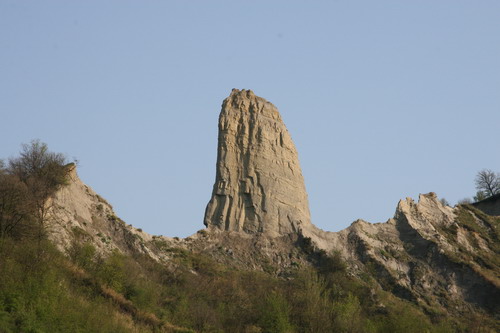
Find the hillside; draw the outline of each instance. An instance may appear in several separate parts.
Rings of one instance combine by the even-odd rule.
[[[500,216],[486,214],[478,207],[463,205],[451,207],[442,204],[434,193],[421,194],[418,203],[409,198],[398,203],[394,216],[384,223],[371,223],[359,220],[340,232],[323,231],[312,223],[297,151],[276,107],[248,90],[234,90],[223,103],[219,123],[219,140],[215,184],[203,221],[206,228],[185,239],[151,235],[122,221],[109,203],[80,180],[74,163],[63,166],[64,179],[45,195],[41,217],[39,207],[29,206],[14,229],[2,233],[0,252],[0,332],[118,332],[484,332],[494,332],[500,330],[500,241]],[[17,176],[6,168],[1,173],[3,203],[14,189],[32,191],[32,181],[20,179],[16,186],[6,186]],[[10,218],[4,204],[1,209],[2,227],[9,224]],[[488,212],[495,214],[496,210],[488,203]],[[13,211],[19,213],[23,205],[18,204]],[[43,173],[26,179],[39,179]],[[43,232],[26,232],[38,228]]]

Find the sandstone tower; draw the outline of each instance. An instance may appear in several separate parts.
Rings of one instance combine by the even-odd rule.
[[[264,99],[257,96],[250,90],[241,90],[233,89],[229,97],[224,100],[219,119],[218,152],[216,170],[216,178],[211,199],[206,208],[204,223],[209,228],[230,231],[244,232],[252,234],[263,233],[272,237],[295,232],[311,226],[308,199],[296,149],[276,107]]]

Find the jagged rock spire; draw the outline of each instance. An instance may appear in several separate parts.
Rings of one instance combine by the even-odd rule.
[[[257,96],[250,90],[241,90],[233,89],[229,97],[224,100],[219,120],[218,152],[215,181],[212,197],[206,208],[204,223],[207,227],[230,231],[241,231],[252,234],[264,233],[273,237],[297,231],[311,224],[307,195],[296,149],[276,107],[271,103]]]

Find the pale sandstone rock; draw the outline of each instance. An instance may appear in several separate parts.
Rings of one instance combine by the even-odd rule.
[[[272,237],[294,232],[311,226],[307,195],[296,149],[276,107],[265,99],[258,97],[250,90],[241,90],[233,89],[230,96],[224,100],[219,120],[218,152],[215,182],[212,197],[206,209],[204,223],[209,228],[230,231],[240,231],[251,234],[263,233]]]
[[[68,184],[60,189],[47,202],[50,214],[46,224],[48,236],[58,248],[64,252],[69,251],[76,240],[79,244],[87,243],[92,244],[99,254],[106,256],[116,250],[123,253],[140,253],[148,255],[159,262],[163,258],[150,243],[154,240],[152,235],[126,224],[117,217],[111,205],[88,186],[83,183],[78,176],[76,166],[70,165],[68,169]],[[166,243],[176,243],[171,238],[155,236],[156,239]]]

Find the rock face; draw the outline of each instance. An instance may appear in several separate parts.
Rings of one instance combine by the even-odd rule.
[[[219,120],[218,152],[215,182],[212,197],[206,208],[204,223],[208,228],[249,233],[263,233],[272,237],[295,232],[311,225],[307,195],[296,149],[276,107],[264,99],[257,96],[250,90],[241,90],[233,89],[230,96],[224,100]]]
[[[349,227],[337,233],[326,233],[330,247],[317,246],[328,251],[339,251],[353,269],[371,267],[371,273],[384,288],[397,296],[421,305],[440,308],[444,311],[468,311],[470,304],[497,314],[499,307],[500,285],[498,260],[494,259],[499,253],[498,239],[496,235],[499,219],[485,214],[471,206],[460,206],[453,208],[442,204],[433,192],[426,194],[421,194],[417,203],[410,198],[399,202],[395,215],[385,223],[369,223],[359,219]],[[315,244],[320,244],[314,237]]]
[[[163,255],[158,252],[152,242],[156,240],[166,243],[174,241],[165,237],[152,236],[141,230],[128,225],[117,217],[111,205],[88,186],[83,183],[78,176],[76,166],[70,165],[68,169],[68,184],[60,189],[47,203],[50,215],[47,221],[47,231],[49,239],[63,252],[69,253],[75,244],[91,244],[99,254],[106,256],[115,251],[127,254],[145,254],[158,261],[163,260]]]

